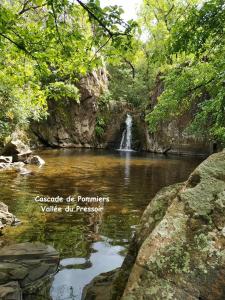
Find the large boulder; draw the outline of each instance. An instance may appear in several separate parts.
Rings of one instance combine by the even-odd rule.
[[[11,140],[4,148],[2,152],[2,155],[7,156],[11,156],[14,163],[19,161],[23,162],[28,159],[32,152],[31,149],[20,140]]]

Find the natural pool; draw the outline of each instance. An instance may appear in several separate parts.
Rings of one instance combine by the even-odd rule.
[[[23,223],[18,227],[7,229],[3,238],[5,243],[11,243],[29,241],[38,241],[52,245],[61,253],[60,271],[54,276],[49,293],[53,300],[81,299],[82,289],[88,283],[97,275],[103,272],[109,271],[120,266],[124,258],[129,241],[143,211],[151,199],[160,188],[174,183],[186,180],[191,171],[201,162],[202,158],[188,157],[168,156],[134,152],[110,152],[99,150],[51,150],[39,151],[38,154],[47,162],[42,168],[34,167],[28,167],[32,169],[32,175],[23,176],[14,172],[0,172],[0,199],[8,205],[10,209]],[[70,213],[43,213],[40,208],[41,203],[35,203],[34,199],[37,195],[44,197],[54,197],[59,196],[64,197],[80,195],[84,197],[109,197],[109,201],[104,206],[104,210],[99,213],[86,213],[82,212]]]

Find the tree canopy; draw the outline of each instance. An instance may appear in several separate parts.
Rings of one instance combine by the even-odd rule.
[[[13,1],[3,0],[0,6],[0,48],[1,52],[0,63],[0,134],[3,136],[12,131],[15,126],[28,123],[31,118],[37,120],[46,115],[47,111],[46,99],[50,94],[52,99],[68,96],[76,101],[79,101],[79,94],[75,86],[80,77],[103,65],[107,58],[112,60],[126,52],[132,47],[132,33],[137,25],[132,21],[125,23],[120,16],[122,12],[121,7],[115,6],[101,8],[99,1],[90,0],[86,4],[82,1],[52,0],[17,0]]]

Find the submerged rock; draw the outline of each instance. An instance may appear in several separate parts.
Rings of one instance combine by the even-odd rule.
[[[187,300],[191,299],[220,300],[225,300],[225,151],[211,156],[201,164],[190,176],[187,182],[162,189],[151,201],[143,215],[138,229],[129,249],[124,262],[119,272],[115,276],[112,283],[113,288],[105,300],[115,299],[132,300],[148,299],[153,300],[162,299]],[[96,295],[91,299],[99,299]]]
[[[83,289],[82,296],[81,300],[91,300],[93,299],[98,300],[102,300],[111,299],[112,287],[112,282],[118,269],[105,273],[103,273],[97,276]]]

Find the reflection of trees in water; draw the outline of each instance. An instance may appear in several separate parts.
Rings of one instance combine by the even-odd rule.
[[[34,175],[23,177],[17,174],[6,175],[2,178],[4,182],[3,188],[4,196],[12,206],[10,209],[19,217],[25,217],[29,223],[27,226],[21,226],[21,229],[16,229],[14,235],[17,241],[41,241],[45,243],[49,243],[56,247],[63,255],[88,256],[90,252],[90,243],[99,240],[102,235],[118,240],[127,239],[131,232],[131,226],[137,223],[141,213],[152,197],[162,187],[186,179],[188,175],[197,163],[189,160],[161,159],[142,159],[133,158],[129,152],[129,155],[115,162],[112,157],[112,165],[105,163],[103,168],[100,166],[87,170],[83,177],[73,171],[65,173],[63,173],[64,169],[59,170],[60,174],[48,172],[48,169],[38,170]],[[110,202],[105,204],[104,212],[91,213],[59,214],[46,215],[43,213],[38,213],[39,209],[39,205],[33,201],[34,195],[65,196],[72,195],[76,192],[83,196],[110,196]],[[94,162],[97,157],[93,156],[92,161],[87,163]],[[87,206],[97,206],[95,202]],[[81,164],[83,168],[84,163],[82,160]],[[60,160],[60,158],[55,157],[54,159]],[[126,178],[126,185],[123,183]],[[110,162],[109,157],[106,162]]]
[[[86,220],[89,232],[88,237],[88,239],[92,242],[101,240],[100,233],[100,229],[103,222],[104,207],[104,203],[97,203],[93,202],[91,203],[87,203],[83,204],[84,206],[93,207],[103,208],[103,209],[97,212],[89,213],[84,213],[84,217]]]

